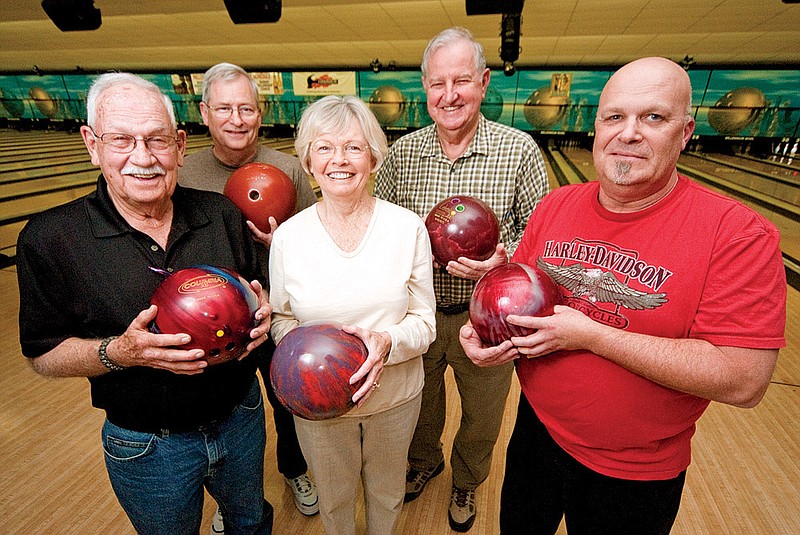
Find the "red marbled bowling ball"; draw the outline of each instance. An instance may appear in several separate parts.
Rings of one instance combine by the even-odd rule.
[[[486,260],[492,255],[499,240],[499,223],[497,217],[488,205],[475,197],[461,195],[448,197],[436,205],[426,217],[425,224],[430,237],[433,255],[436,262],[445,267],[449,261],[464,257],[474,260]]]
[[[241,356],[250,340],[250,330],[257,325],[255,314],[258,308],[258,296],[245,279],[230,270],[203,265],[199,265],[179,270],[167,276],[156,289],[150,302],[158,307],[157,315],[150,327],[153,332],[168,334],[185,333],[191,335],[191,342],[179,347],[183,349],[202,349],[205,354],[204,359],[211,365],[229,361]]]
[[[293,414],[308,420],[324,420],[343,415],[355,406],[351,398],[363,383],[364,379],[353,385],[349,384],[349,379],[366,360],[368,351],[361,339],[341,329],[341,325],[334,322],[309,322],[293,328],[278,343],[273,355],[270,370],[270,380],[277,398]]]
[[[469,307],[469,316],[474,329],[485,345],[492,346],[498,345],[514,336],[524,336],[532,334],[534,330],[508,323],[505,318],[510,314],[525,316],[545,316],[553,314],[553,307],[561,302],[561,295],[556,285],[548,275],[538,268],[520,263],[508,263],[492,269],[481,277],[474,288]]]
[[[272,165],[259,162],[254,162],[243,166],[232,173],[225,185],[223,193],[235,203],[244,214],[247,219],[253,222],[258,229],[264,232],[270,232],[269,217],[274,217],[279,225],[294,213],[296,198],[296,190],[289,176],[280,169]]]

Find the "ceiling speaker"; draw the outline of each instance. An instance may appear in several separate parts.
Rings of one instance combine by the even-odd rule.
[[[509,13],[521,13],[523,8],[524,0],[466,0],[466,11],[467,15],[499,14]]]
[[[99,9],[95,8],[93,0],[44,0],[40,3],[45,12],[55,25],[63,32],[72,31],[82,31],[95,30],[101,26],[101,13]]]
[[[231,19],[236,24],[265,23],[275,23],[281,18],[282,0],[224,0],[225,5]]]

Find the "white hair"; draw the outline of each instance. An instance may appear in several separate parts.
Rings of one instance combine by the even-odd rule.
[[[460,42],[468,42],[473,48],[473,62],[478,73],[482,73],[486,67],[486,63],[483,46],[474,38],[472,33],[467,28],[455,26],[444,30],[430,40],[424,52],[421,66],[422,76],[426,75],[429,60],[434,51],[441,47],[451,45]]]
[[[296,152],[304,169],[309,172],[310,155],[309,146],[322,133],[336,134],[345,132],[354,121],[359,125],[365,137],[375,161],[372,171],[375,172],[381,165],[388,151],[388,145],[386,137],[380,125],[374,115],[365,102],[354,96],[341,96],[329,95],[314,102],[305,109],[298,124],[295,145]]]
[[[170,98],[162,92],[158,86],[151,82],[139,76],[130,73],[120,72],[102,74],[94,80],[87,94],[87,124],[93,129],[97,120],[97,105],[101,96],[105,91],[118,86],[127,85],[132,85],[152,93],[162,99],[170,119],[171,124],[173,128],[177,128],[177,124],[173,104]]]

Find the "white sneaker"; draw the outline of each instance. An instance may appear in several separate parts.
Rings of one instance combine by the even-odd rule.
[[[225,531],[223,517],[221,512],[218,507],[213,517],[210,532],[211,535],[224,535]]]
[[[449,523],[452,530],[458,532],[466,532],[470,530],[476,518],[475,490],[467,490],[458,488],[454,486],[452,488],[451,500],[448,512]]]
[[[292,479],[284,478],[286,485],[289,486],[293,493],[295,503],[297,508],[303,515],[310,516],[317,514],[319,510],[318,496],[316,486],[306,473]]]

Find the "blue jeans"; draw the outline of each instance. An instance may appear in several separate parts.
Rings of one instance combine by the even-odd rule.
[[[106,466],[115,495],[139,534],[198,534],[201,523],[205,487],[224,513],[226,535],[251,534],[270,535],[272,531],[272,507],[263,497],[264,454],[266,441],[264,409],[258,380],[254,377],[253,385],[243,401],[226,420],[196,431],[172,434],[167,431],[155,434],[128,430],[117,426],[106,420],[102,430]]]

